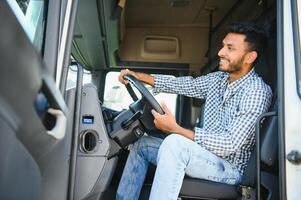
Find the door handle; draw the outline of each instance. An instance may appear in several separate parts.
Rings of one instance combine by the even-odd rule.
[[[56,139],[62,139],[65,135],[67,119],[65,115],[62,111],[57,109],[50,108],[46,111],[50,114],[56,117],[56,121],[54,126],[51,130],[47,130],[47,134],[55,138]]]
[[[301,155],[299,151],[293,150],[287,155],[287,160],[292,163],[292,164],[297,165],[301,164]]]

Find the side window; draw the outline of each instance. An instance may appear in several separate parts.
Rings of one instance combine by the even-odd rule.
[[[68,90],[76,87],[77,75],[77,66],[72,65],[70,66],[69,67],[67,79],[67,81],[66,90]],[[92,82],[92,77],[90,72],[86,70],[84,70],[83,73],[83,84],[90,83]]]
[[[294,14],[293,19],[295,23],[293,23],[294,39],[294,47],[296,63],[296,71],[297,87],[297,91],[300,98],[301,98],[301,53],[300,55],[301,51],[301,2],[299,1],[294,1],[297,3],[297,7],[296,7],[292,9],[296,9],[297,16],[296,14],[295,16]]]
[[[106,107],[119,111],[123,109],[128,109],[128,107],[133,101],[129,94],[128,93],[125,86],[118,81],[119,72],[109,72],[106,76],[105,88],[104,95],[104,100],[103,105]],[[175,114],[176,108],[176,102],[177,96],[178,95],[174,94],[161,93],[155,96],[156,100],[160,103],[161,101],[165,102],[165,103],[171,111]],[[152,88],[151,86],[145,85],[147,89],[151,92]],[[137,95],[139,99],[141,96],[138,91],[134,89]]]
[[[41,52],[42,50],[44,38],[44,34],[46,19],[46,11],[45,7],[46,7],[47,0],[7,0],[8,4],[9,4],[21,25],[25,31],[27,35],[31,41],[37,49],[37,50]]]

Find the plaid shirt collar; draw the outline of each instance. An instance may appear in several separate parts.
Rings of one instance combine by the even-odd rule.
[[[234,82],[229,83],[228,78],[229,80],[229,73],[225,76],[221,82],[221,87],[225,92],[224,96],[224,100],[226,100],[228,99],[239,91],[244,85],[248,83],[249,78],[250,78],[256,75],[254,68],[252,68],[247,74],[243,76],[239,79],[234,81]]]

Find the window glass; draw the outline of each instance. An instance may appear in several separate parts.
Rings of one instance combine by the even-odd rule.
[[[299,41],[299,48],[297,48],[295,46],[295,52],[297,49],[300,51],[296,54],[299,55],[299,61],[301,61],[301,41],[300,37],[301,31],[301,5],[300,1],[296,1],[297,3],[298,22],[298,34],[294,37],[299,37],[294,40],[299,39],[296,41]],[[300,99],[301,97],[301,66],[301,62],[296,65],[296,67],[297,89]]]
[[[69,68],[68,72],[67,81],[66,90],[68,90],[76,87],[77,75],[77,66],[73,65],[72,64]],[[84,70],[83,77],[83,84],[91,83],[92,81],[92,77],[90,72],[86,70]]]
[[[20,23],[31,41],[37,49],[37,50],[41,52],[42,50],[43,43],[44,39],[44,35],[45,25],[46,13],[45,15],[46,10],[45,8],[47,0],[7,0],[8,3],[12,9],[17,18]]]
[[[128,107],[133,101],[131,97],[128,93],[125,86],[118,81],[119,72],[109,72],[106,77],[105,89],[104,94],[104,100],[103,105],[106,107],[119,111],[123,109],[128,109]],[[165,102],[165,103],[170,110],[175,114],[176,108],[176,100],[177,96],[178,95],[174,94],[161,93],[155,96],[155,97],[158,102],[161,103],[161,101]],[[138,98],[141,98],[141,96],[139,92],[138,92],[136,88],[133,88]],[[147,89],[151,92],[152,92],[152,87],[148,85],[145,85]]]

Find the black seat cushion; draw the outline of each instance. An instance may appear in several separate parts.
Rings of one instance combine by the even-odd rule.
[[[240,195],[237,190],[238,186],[214,182],[206,180],[197,179],[188,177],[185,177],[182,186],[180,193],[181,198],[182,197],[200,197],[204,198],[225,199],[235,199],[240,196]]]

